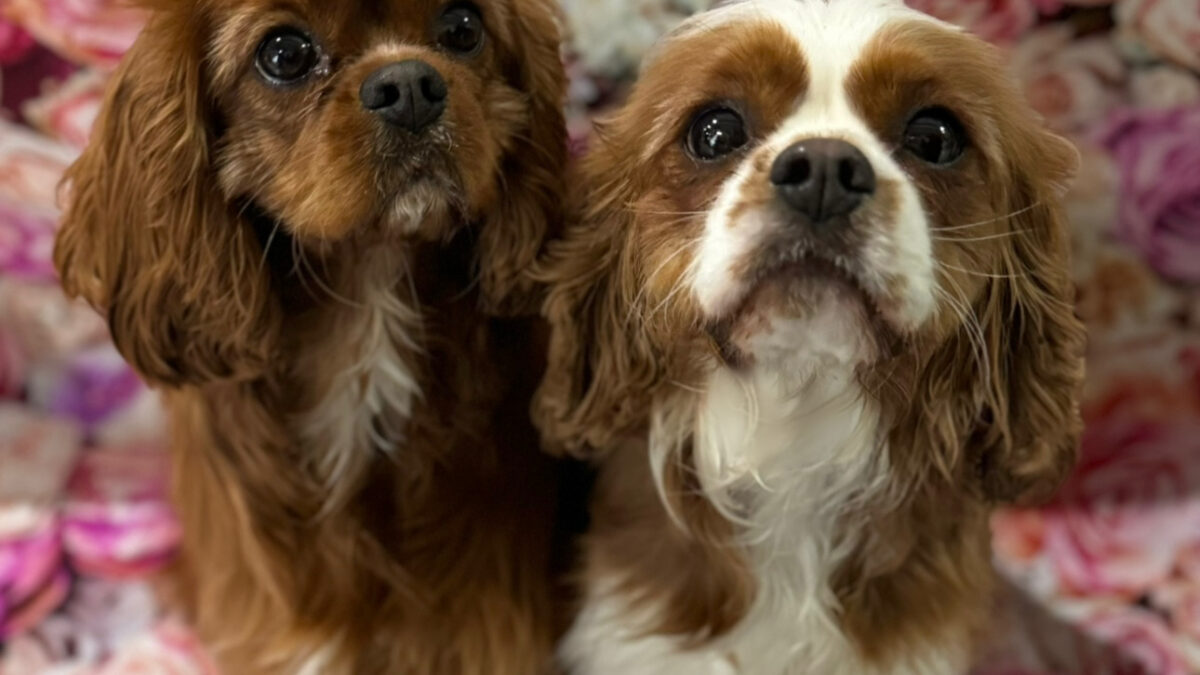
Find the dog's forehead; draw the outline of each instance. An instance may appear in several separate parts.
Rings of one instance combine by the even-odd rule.
[[[693,16],[678,26],[645,58],[644,67],[649,67],[672,45],[702,36],[708,40],[737,25],[767,22],[780,26],[795,42],[812,68],[847,70],[875,36],[887,26],[902,21],[920,21],[941,24],[938,20],[906,6],[902,0],[722,0],[708,10]]]
[[[326,0],[223,0],[213,4],[224,24],[250,23],[254,18],[291,16],[320,28],[327,32],[363,36],[405,28],[425,29],[429,20],[443,10],[456,4],[453,0],[340,0],[333,2]],[[497,28],[506,24],[514,10],[512,0],[478,0],[475,4],[484,16],[499,24],[490,27]]]
[[[730,101],[744,96],[759,104],[769,102],[775,112],[760,120],[760,131],[775,132],[780,123],[792,133],[839,130],[847,125],[863,127],[897,113],[887,101],[905,97],[904,86],[924,80],[939,81],[956,78],[954,62],[959,52],[970,41],[938,39],[938,48],[923,49],[924,41],[934,36],[963,36],[961,29],[907,7],[902,0],[731,0],[690,18],[669,35],[647,59],[645,70],[664,64],[654,75],[657,82],[666,74],[678,87],[689,81],[702,83],[707,72],[709,93],[729,90]],[[701,79],[679,77],[666,72],[697,64]],[[738,96],[738,81],[757,83],[743,88]]]
[[[214,83],[228,83],[233,81],[244,60],[261,38],[271,29],[282,26],[309,30],[325,49],[344,55],[352,55],[381,44],[424,44],[430,38],[432,21],[442,12],[458,5],[452,0],[260,0],[216,0],[211,7],[211,33],[207,42],[208,60],[214,69]],[[494,42],[507,50],[518,42],[513,17],[518,10],[513,0],[479,0],[475,5],[483,15],[488,32]]]

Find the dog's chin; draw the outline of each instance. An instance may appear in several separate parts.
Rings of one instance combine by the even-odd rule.
[[[792,263],[758,276],[737,310],[709,328],[727,363],[739,367],[760,364],[783,368],[794,362],[837,364],[853,367],[880,359],[893,339],[893,333],[879,311],[874,299],[853,276],[833,263],[812,259]]]
[[[454,198],[455,192],[450,190],[445,182],[432,177],[418,177],[396,192],[383,218],[381,231],[387,237],[412,238],[423,241],[434,241],[448,238],[453,235],[457,223],[463,221],[462,208]]]
[[[387,151],[379,151],[385,166],[374,179],[383,196],[380,232],[386,236],[413,237],[423,240],[434,240],[453,236],[454,223],[465,220],[466,208],[464,190],[449,141],[443,137],[440,129],[434,129],[433,137],[420,143],[397,143]]]

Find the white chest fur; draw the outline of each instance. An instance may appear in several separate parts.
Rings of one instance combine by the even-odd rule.
[[[419,384],[410,361],[417,348],[413,336],[419,325],[419,315],[397,295],[401,274],[393,259],[369,260],[363,267],[358,296],[353,307],[347,307],[339,324],[329,326],[329,339],[321,350],[315,352],[312,368],[332,373],[317,404],[300,419],[300,426],[318,473],[330,490],[332,503],[336,503],[339,486],[354,485],[355,473],[368,463],[375,452],[391,453],[403,438],[404,427],[420,394]]]
[[[695,465],[709,499],[738,525],[759,586],[759,595],[747,616],[731,633],[701,650],[686,651],[672,638],[641,636],[632,628],[642,624],[600,580],[589,590],[589,602],[561,651],[564,659],[579,675],[868,675],[952,675],[966,668],[964,646],[931,645],[917,649],[903,661],[881,667],[868,667],[838,623],[838,601],[830,587],[831,576],[852,551],[854,534],[838,530],[840,517],[861,500],[887,501],[889,489],[887,455],[880,439],[878,410],[861,389],[851,364],[818,348],[807,352],[804,363],[769,363],[742,374],[720,369],[713,373],[694,414]]]

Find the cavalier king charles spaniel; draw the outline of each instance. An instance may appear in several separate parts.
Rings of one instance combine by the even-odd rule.
[[[539,273],[553,285],[545,308],[553,327],[549,369],[534,411],[547,440],[596,459],[600,470],[584,552],[582,612],[560,650],[563,662],[580,675],[952,674],[967,669],[990,602],[988,515],[995,504],[1037,500],[1051,493],[1073,464],[1080,424],[1077,399],[1083,373],[1084,330],[1074,315],[1067,232],[1058,201],[1078,159],[1072,146],[1046,131],[1007,75],[998,52],[972,36],[905,8],[900,0],[751,0],[724,4],[687,22],[652,52],[629,103],[597,130],[597,144],[583,164],[581,215],[540,262]]]
[[[115,76],[90,146],[68,175],[70,204],[55,252],[64,287],[106,313],[118,349],[148,381],[164,391],[172,422],[176,501],[185,529],[178,598],[226,673],[533,674],[549,668],[560,618],[556,604],[558,465],[541,453],[527,410],[543,364],[530,314],[541,304],[529,269],[559,217],[566,148],[557,9],[550,0],[153,0],[148,24]]]

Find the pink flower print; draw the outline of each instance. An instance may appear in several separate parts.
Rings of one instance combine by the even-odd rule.
[[[1166,110],[1147,110],[1118,114],[1103,135],[1103,142],[1113,152],[1121,171],[1121,200],[1117,234],[1127,243],[1135,247],[1153,268],[1174,281],[1200,283],[1200,142],[1200,107],[1183,107]]]
[[[908,6],[967,29],[984,39],[1000,44],[1011,44],[1034,26],[1038,13],[1032,0],[907,0]]]
[[[113,67],[134,42],[145,20],[144,11],[130,7],[128,3],[121,0],[7,0],[6,13],[36,36],[38,40],[60,54],[77,62]]]
[[[1053,504],[1045,510],[1045,549],[1062,584],[1069,591],[1082,595],[1118,594],[1133,598],[1167,579],[1181,550],[1200,540],[1200,466],[1195,460],[1200,454],[1200,420],[1180,420],[1160,423],[1116,417],[1092,422],[1084,433],[1080,465]]]

